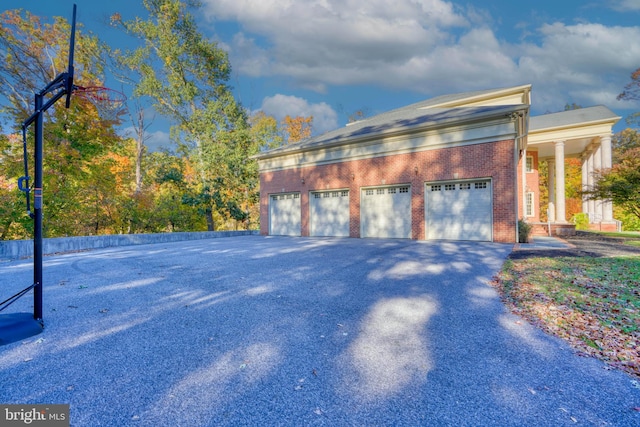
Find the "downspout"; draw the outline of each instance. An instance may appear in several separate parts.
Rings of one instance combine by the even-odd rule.
[[[518,176],[518,166],[520,154],[520,146],[524,144],[523,153],[526,148],[526,139],[528,136],[528,114],[521,112],[516,112],[511,115],[515,122],[516,126],[516,136],[514,140],[514,165],[515,169],[514,177],[515,181],[514,186],[516,190],[514,196],[515,206],[515,221],[516,225],[515,230],[515,241],[519,243],[519,216],[518,205],[519,199],[517,190],[518,186],[517,182]],[[526,183],[526,176],[523,172],[523,198],[527,197],[524,193]],[[523,209],[526,203],[523,199]],[[526,171],[523,163],[523,171]],[[524,158],[524,162],[526,162],[526,158]]]

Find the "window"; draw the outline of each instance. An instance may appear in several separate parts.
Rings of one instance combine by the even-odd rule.
[[[400,193],[408,193],[409,191],[409,187],[400,187],[399,190]]]
[[[385,193],[385,189],[381,188],[380,188],[376,190],[376,194],[380,195]]]
[[[324,194],[323,192],[323,198],[328,198],[330,197],[330,193],[329,192],[325,192]]]
[[[365,195],[373,195],[374,193],[372,189],[368,189],[365,191]]]
[[[433,185],[432,184],[431,189],[432,192],[437,191],[441,191],[441,185]]]
[[[388,190],[388,194],[396,194],[396,188],[389,188]]]
[[[469,183],[461,183],[460,186],[460,190],[469,190],[471,188],[471,184]]]
[[[331,197],[339,197],[340,195],[340,193],[338,192],[332,192],[331,195]]]
[[[528,173],[532,173],[533,171],[533,167],[534,161],[533,156],[527,156],[526,159],[526,172]]]
[[[445,191],[453,191],[455,190],[455,186],[457,186],[454,184],[445,184]]]
[[[314,193],[314,198],[317,199],[321,198],[321,194],[319,193]]]
[[[527,192],[526,195],[526,200],[525,215],[528,217],[533,217],[534,215],[534,192]]]
[[[487,187],[487,183],[485,182],[475,182],[474,184],[474,188],[477,189],[486,189]]]
[[[278,196],[277,195],[273,195],[272,198],[272,200],[276,201],[278,200]]]
[[[298,193],[294,194],[293,197],[294,199],[298,199],[300,198],[300,194]]]
[[[348,193],[349,194],[347,190],[341,192],[341,197],[348,197]]]

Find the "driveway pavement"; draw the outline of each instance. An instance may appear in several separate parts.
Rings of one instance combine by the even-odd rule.
[[[70,403],[73,426],[356,425],[485,426],[640,425],[640,385],[624,373],[608,370],[596,360],[576,356],[567,346],[507,312],[488,282],[513,247],[499,244],[350,239],[321,239],[248,236],[244,237],[135,246],[55,256],[45,258],[45,331],[32,339],[0,347],[0,403]],[[1,296],[13,294],[32,281],[32,260],[0,263]],[[31,311],[30,296],[12,305],[10,311]]]

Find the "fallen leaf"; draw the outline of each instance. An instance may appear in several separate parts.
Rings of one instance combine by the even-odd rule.
[[[314,413],[318,415],[322,415],[323,413],[321,409],[320,408],[316,408],[314,411]]]

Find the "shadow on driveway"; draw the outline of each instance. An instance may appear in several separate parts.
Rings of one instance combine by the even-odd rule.
[[[138,246],[56,256],[45,259],[45,332],[29,341],[0,347],[0,403],[71,403],[71,425],[333,425],[631,425],[639,423],[640,390],[626,374],[607,370],[597,361],[576,356],[567,346],[507,312],[488,283],[512,249],[509,245],[484,243],[246,236],[234,238]],[[28,282],[32,274],[29,261],[0,263],[3,294]],[[24,299],[11,307],[15,311],[30,311],[30,301]]]

